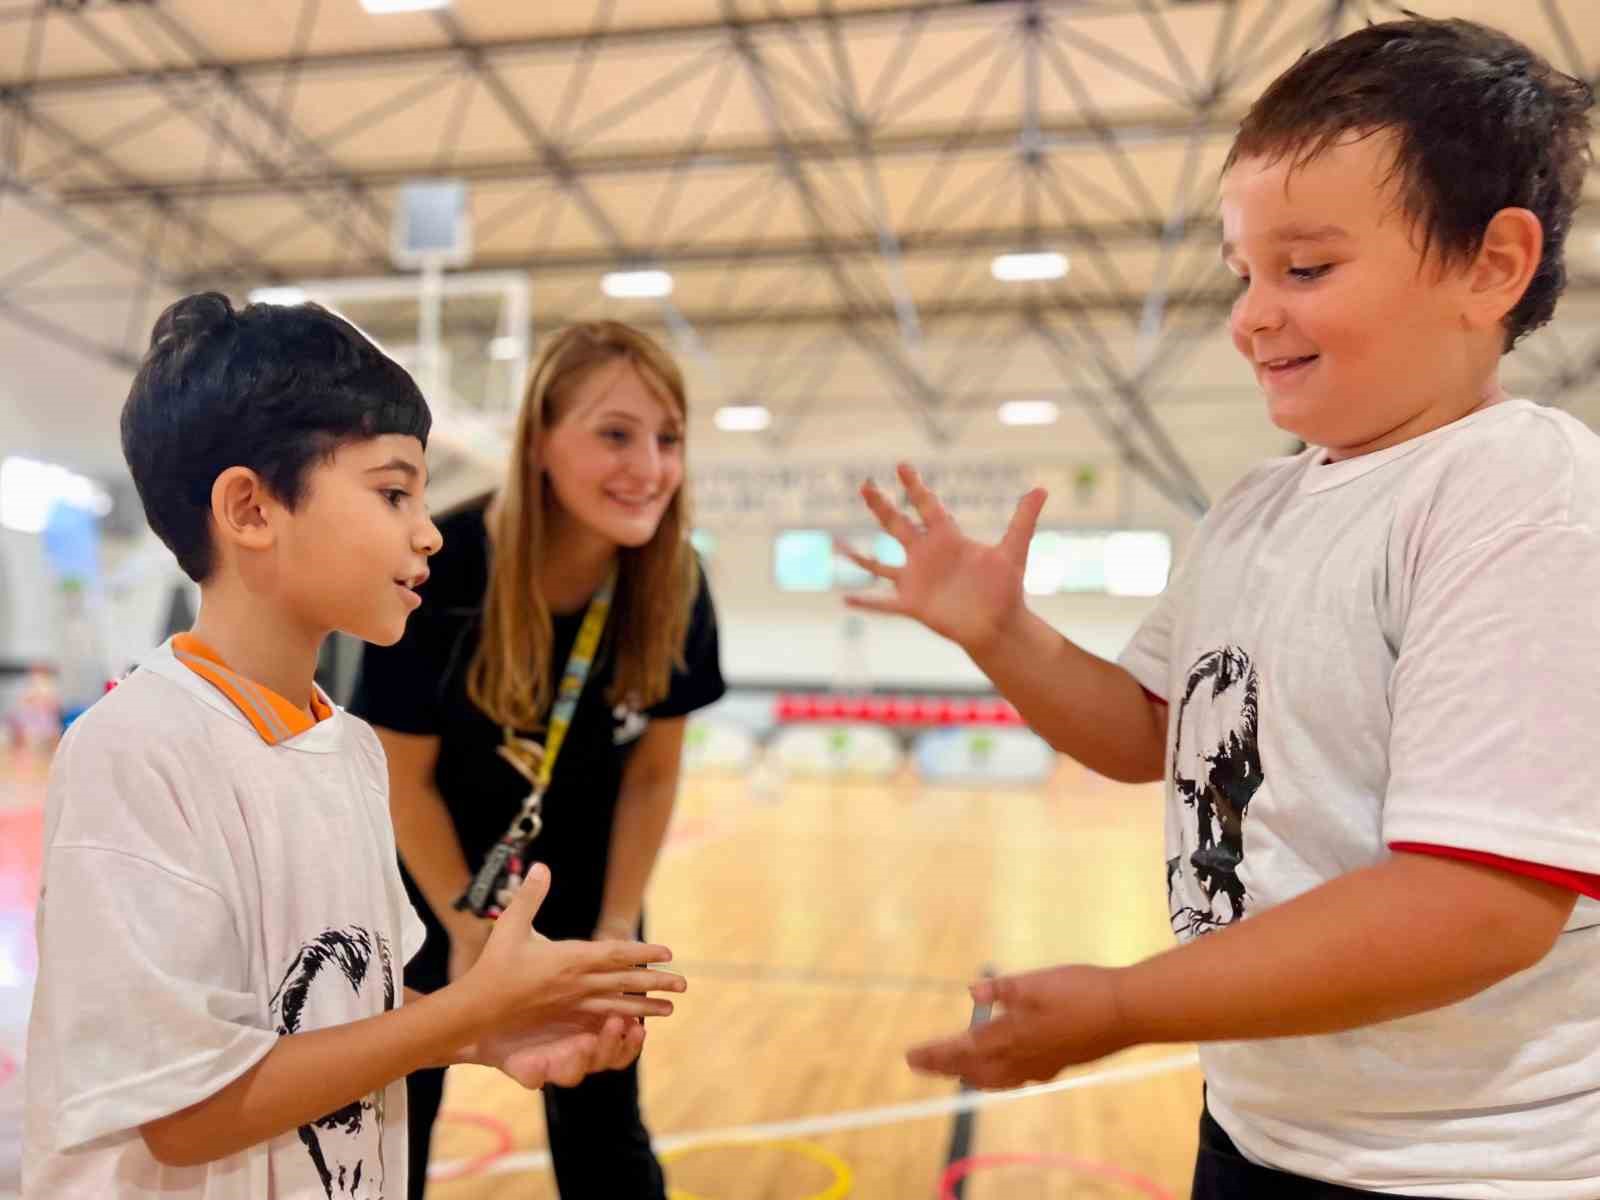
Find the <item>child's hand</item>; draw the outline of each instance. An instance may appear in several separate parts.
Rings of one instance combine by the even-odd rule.
[[[667,1016],[674,1010],[670,1001],[643,994],[654,991],[683,992],[687,984],[679,975],[648,969],[647,964],[671,961],[671,952],[666,947],[621,941],[552,941],[532,930],[532,921],[549,888],[549,869],[538,863],[496,923],[476,964],[466,973],[461,982],[481,1003],[484,1032],[509,1028],[526,1030],[553,1022],[569,1022],[581,1016]]]
[[[913,1070],[959,1077],[980,1088],[1000,1089],[1049,1080],[1066,1067],[1098,1059],[1132,1044],[1120,1029],[1112,970],[1073,965],[980,981],[971,990],[977,1004],[994,1004],[996,1015],[989,1021],[953,1037],[914,1046],[906,1057]]]
[[[862,485],[861,494],[882,528],[906,549],[906,564],[893,568],[840,542],[835,545],[836,551],[876,577],[892,582],[894,595],[866,594],[845,597],[851,607],[912,617],[968,650],[992,640],[1023,604],[1023,577],[1029,545],[1047,494],[1040,488],[1027,493],[1019,504],[1000,543],[990,547],[963,535],[953,518],[912,467],[902,464],[898,475],[923,524],[920,528],[871,482]]]
[[[488,1035],[464,1055],[461,1060],[495,1067],[527,1089],[539,1089],[547,1082],[572,1087],[590,1073],[625,1068],[639,1057],[645,1038],[645,1026],[639,1019],[611,1016],[543,1024],[526,1029],[501,1031]]]

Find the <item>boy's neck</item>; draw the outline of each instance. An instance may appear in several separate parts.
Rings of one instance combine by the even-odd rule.
[[[306,630],[280,612],[266,611],[257,599],[220,581],[203,587],[200,610],[191,632],[221,658],[228,668],[265,687],[312,716],[311,701],[316,663],[326,632]]]
[[[568,614],[581,610],[604,581],[617,558],[616,544],[556,513],[552,513],[547,520],[544,555],[539,570],[539,586],[552,613]]]
[[[1442,401],[1414,414],[1379,437],[1357,446],[1345,447],[1328,447],[1327,462],[1335,462],[1358,457],[1388,449],[1426,435],[1472,415],[1481,410],[1509,399],[1496,373],[1484,383],[1475,396],[1454,401]]]

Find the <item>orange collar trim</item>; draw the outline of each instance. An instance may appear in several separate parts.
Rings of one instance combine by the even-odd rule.
[[[215,650],[191,633],[174,635],[172,642],[174,656],[184,665],[218,689],[233,703],[267,744],[274,745],[305,732],[332,715],[332,707],[314,684],[310,702],[314,718],[273,691],[229,669]]]

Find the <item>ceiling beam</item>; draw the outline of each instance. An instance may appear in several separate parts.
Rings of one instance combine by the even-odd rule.
[[[830,220],[816,187],[803,164],[789,152],[790,136],[783,99],[774,83],[768,63],[738,7],[737,0],[721,0],[728,36],[744,65],[754,95],[766,121],[781,174],[785,176],[812,232],[813,245],[820,247],[829,236]],[[897,384],[913,413],[936,445],[949,440],[936,414],[944,396],[927,375],[915,347],[880,335],[870,324],[856,319],[842,324],[843,333],[880,364],[886,376]],[[844,312],[863,316],[880,305],[873,286],[864,286],[848,269],[845,258],[818,250],[818,262],[829,277]],[[890,300],[890,311],[903,334],[904,308]]]
[[[160,70],[82,73],[35,80],[26,90],[41,96],[105,95],[145,87],[159,80],[183,83],[211,80],[225,74],[243,82],[295,73],[301,78],[376,72],[410,75],[416,70],[465,63],[467,56],[461,49],[442,42],[424,46],[397,46],[299,58],[283,57],[219,60],[200,66]],[[891,3],[881,1],[825,14],[821,12],[753,15],[740,20],[753,36],[790,30],[823,30],[831,19],[850,31],[895,28],[912,19],[928,19],[942,29],[993,28],[1014,18],[1016,3],[953,4],[948,0],[907,0]],[[604,31],[603,44],[614,49],[680,48],[686,44],[725,40],[728,30],[721,19],[684,22],[616,26]],[[473,51],[489,61],[572,56],[594,40],[592,32],[574,32],[473,41]],[[1145,0],[1101,0],[1073,7],[1070,17],[1074,22],[1138,11]],[[34,2],[12,15],[22,18],[38,8]],[[1229,0],[1200,0],[1218,5]],[[0,24],[9,15],[0,8]]]
[[[651,248],[651,261],[664,269],[817,266],[822,259],[875,258],[880,251],[874,234],[773,239],[755,243],[660,243]],[[580,249],[479,254],[473,258],[473,270],[527,272],[537,279],[563,273],[578,274],[616,270],[625,261],[606,247]],[[906,260],[935,260],[990,251],[998,253],[1016,248],[1019,234],[1014,227],[999,227],[962,231],[932,231],[900,237],[899,254]],[[1039,244],[1068,250],[1087,245],[1162,248],[1160,230],[1150,231],[1137,222],[1098,225],[1044,225],[1039,231]],[[324,262],[275,261],[275,274],[287,281],[330,276]],[[1573,271],[1570,266],[1566,295],[1593,295],[1600,287],[1600,273]],[[1213,219],[1191,222],[1184,231],[1187,244],[1215,243],[1221,226]],[[179,281],[199,285],[216,283],[215,273],[202,271]],[[1600,224],[1575,227],[1573,233],[1600,238]],[[1182,307],[1181,299],[1167,299],[1167,307]],[[1147,297],[1141,293],[1137,298],[1141,311]],[[346,277],[362,275],[353,270]]]
[[[876,257],[880,251],[876,234],[864,232],[771,239],[754,242],[716,242],[658,243],[651,247],[650,259],[663,267],[734,267],[801,264],[814,265],[834,257]],[[540,276],[616,269],[621,259],[608,246],[572,250],[538,249],[510,254],[480,253],[473,258],[473,270],[525,270]],[[999,251],[1019,249],[1019,233],[1013,226],[972,230],[938,231],[900,235],[899,251],[902,258],[939,258],[990,250]],[[1160,247],[1161,231],[1137,222],[1117,222],[1100,225],[1045,225],[1038,230],[1041,244],[1067,249],[1088,244]],[[274,263],[278,274],[289,280],[317,277],[324,273],[321,265],[280,260]],[[1192,222],[1187,229],[1189,239],[1217,241],[1221,226],[1212,219]]]
[[[841,304],[752,306],[723,310],[685,310],[683,316],[697,327],[710,329],[788,325],[825,325],[845,327],[863,323],[881,323],[892,333],[897,325],[897,313],[890,299]],[[1013,316],[1020,319],[1059,312],[1137,318],[1143,303],[1142,294],[1088,299],[1070,303],[1030,300],[943,301],[921,304],[918,311],[924,326],[979,317]],[[1214,313],[1220,323],[1235,297],[1233,291],[1193,294],[1185,304],[1173,306],[1193,314]],[[357,314],[363,326],[379,336],[414,337],[415,323],[410,317],[388,327],[380,315]],[[463,315],[445,336],[490,338],[500,332],[492,317],[486,316],[481,323]],[[551,328],[581,317],[552,308],[539,311],[540,326]],[[627,318],[632,324],[658,326],[665,322],[643,306]]]
[[[449,176],[475,183],[560,183],[567,173],[588,178],[626,177],[684,170],[697,172],[771,167],[774,156],[770,139],[711,144],[687,156],[681,148],[624,147],[584,152],[567,151],[559,171],[544,160],[523,154],[502,158],[451,163]],[[1043,154],[1079,149],[1101,150],[1104,135],[1081,123],[1045,120],[1036,130],[1008,124],[972,130],[938,127],[909,130],[878,129],[871,134],[871,152],[877,160],[978,157],[1017,152],[1026,144]],[[229,198],[282,194],[282,181],[257,178],[193,178],[168,178],[143,186],[89,185],[59,189],[63,201],[80,204],[121,203],[155,189],[172,198]],[[1195,139],[1232,137],[1238,122],[1220,117],[1198,122],[1190,114],[1181,115],[1136,117],[1115,126],[1120,145],[1189,143]],[[291,178],[296,190],[344,190],[354,183],[370,188],[392,187],[438,171],[431,157],[412,162],[332,171],[297,171]],[[860,153],[857,139],[790,134],[789,151],[798,162],[853,162]]]

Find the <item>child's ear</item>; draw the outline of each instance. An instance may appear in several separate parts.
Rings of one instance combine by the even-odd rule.
[[[224,470],[213,483],[211,498],[211,513],[218,536],[247,549],[257,550],[269,548],[275,540],[267,509],[276,502],[258,474],[247,467],[235,466]]]
[[[1465,315],[1470,326],[1486,328],[1501,324],[1521,300],[1541,262],[1544,238],[1541,222],[1533,212],[1524,208],[1505,208],[1496,213],[1487,226],[1480,249],[1469,271],[1468,311]]]

